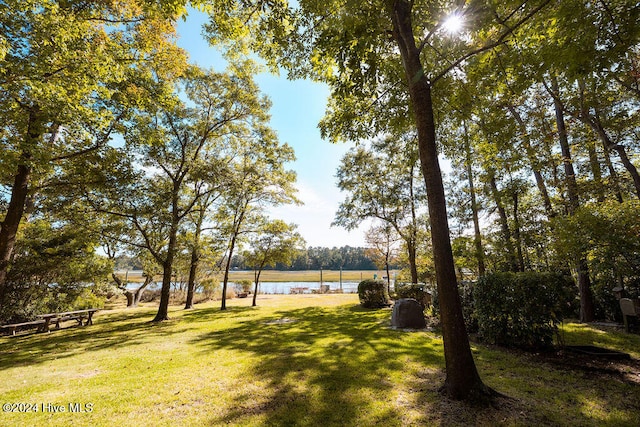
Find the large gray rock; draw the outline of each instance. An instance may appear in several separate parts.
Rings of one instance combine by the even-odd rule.
[[[426,323],[422,307],[418,301],[412,298],[405,299],[400,299],[396,301],[393,307],[391,321],[391,327],[402,328],[422,329],[426,328]]]

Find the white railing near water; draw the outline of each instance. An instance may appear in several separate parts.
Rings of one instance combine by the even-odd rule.
[[[295,292],[308,294],[315,293],[320,293],[321,289],[321,284],[329,287],[329,292],[339,292],[341,289],[343,293],[357,293],[358,282],[336,282],[326,282],[260,282],[258,292],[261,294],[288,294],[292,293],[292,288],[296,291],[301,290],[301,292]],[[234,283],[229,281],[229,286],[233,289]]]

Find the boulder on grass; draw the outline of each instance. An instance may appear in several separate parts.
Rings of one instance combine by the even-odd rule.
[[[423,308],[418,301],[412,298],[408,298],[404,299],[400,299],[396,301],[393,307],[391,321],[391,327],[401,328],[422,329],[426,328],[426,323]]]

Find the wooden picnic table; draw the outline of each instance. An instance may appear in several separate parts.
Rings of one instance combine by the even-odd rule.
[[[93,324],[92,320],[93,314],[100,309],[91,308],[93,309],[76,310],[74,311],[55,313],[48,313],[35,316],[45,322],[39,327],[39,331],[48,332],[49,330],[50,324],[55,323],[57,329],[61,328],[59,323],[70,320],[76,320],[79,326],[83,326],[83,320],[85,326]]]

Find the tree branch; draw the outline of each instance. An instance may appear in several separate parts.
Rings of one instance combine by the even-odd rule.
[[[475,49],[459,58],[443,70],[432,79],[430,83],[433,84],[446,75],[450,71],[466,60],[478,54],[494,48],[503,43],[503,41],[517,29],[525,23],[548,4],[550,3],[550,0],[546,0],[541,4],[535,8],[521,19],[512,27],[507,27],[507,29],[498,39],[493,42],[479,48]]]

